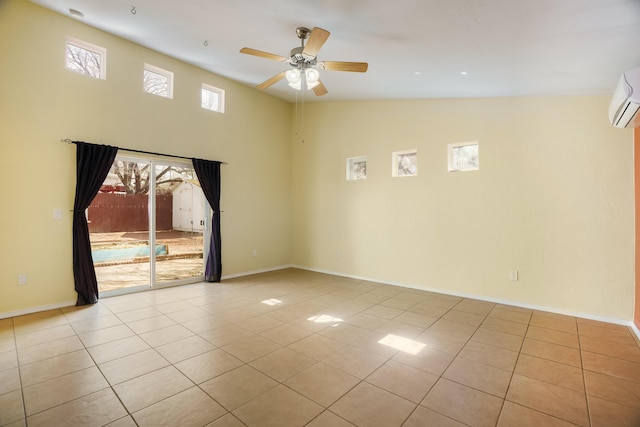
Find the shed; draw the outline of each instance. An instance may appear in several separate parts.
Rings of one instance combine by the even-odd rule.
[[[205,221],[205,207],[206,200],[198,182],[194,180],[185,180],[173,190],[173,209],[172,218],[174,230],[185,231],[203,232]]]

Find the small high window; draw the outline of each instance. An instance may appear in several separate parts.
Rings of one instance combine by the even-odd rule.
[[[80,40],[68,37],[66,41],[65,66],[68,70],[76,72],[95,78],[106,79],[106,49]]]
[[[462,143],[456,143],[448,144],[448,171],[471,171],[479,169],[479,142],[464,142]]]
[[[392,153],[392,177],[401,177],[416,176],[418,171],[418,164],[417,149],[413,149],[411,150],[398,151]]]
[[[346,177],[347,181],[362,180],[367,178],[367,160],[366,156],[357,157],[347,158],[347,162]]]
[[[163,97],[172,99],[173,95],[173,73],[158,67],[148,64],[144,64],[143,87],[143,91]]]
[[[224,90],[202,83],[201,100],[201,104],[202,108],[207,109],[212,111],[224,113]]]

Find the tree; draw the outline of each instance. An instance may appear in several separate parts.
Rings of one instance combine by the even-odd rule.
[[[97,52],[80,47],[70,43],[67,43],[66,58],[66,67],[70,69],[96,78],[100,78],[102,61],[102,56]]]
[[[150,93],[164,97],[168,97],[168,80],[167,76],[156,73],[149,70],[145,69],[143,75],[143,87],[144,91]]]
[[[112,167],[112,172],[117,175],[124,189],[127,194],[148,194],[150,189],[151,167],[150,163],[140,163],[120,160],[116,159]],[[193,178],[193,170],[171,166],[165,166],[158,171],[155,177],[157,191],[162,192],[164,186],[164,191],[171,191],[167,188],[170,184],[183,182],[186,179]]]

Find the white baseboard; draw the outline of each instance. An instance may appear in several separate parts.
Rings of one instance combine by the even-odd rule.
[[[453,292],[446,290],[428,287],[420,287],[409,284],[397,282],[383,281],[371,278],[346,274],[327,270],[314,268],[292,264],[232,274],[222,276],[223,280],[276,271],[290,268],[294,268],[342,277],[407,288],[440,293],[455,296],[480,300],[490,302],[549,312],[599,321],[626,326],[628,326],[640,342],[640,330],[632,321],[595,315],[587,313],[580,313],[540,306],[525,304],[517,302],[462,293]],[[61,303],[24,309],[5,313],[0,313],[0,319],[19,316],[66,307],[74,306],[75,302],[71,301]]]
[[[495,298],[455,292],[437,288],[419,286],[398,282],[383,281],[371,278],[346,274],[322,269],[318,269],[297,265],[291,267],[304,270],[327,274],[359,280],[363,280],[371,282],[413,289],[422,290],[460,297],[473,299],[531,309],[598,321],[630,327],[640,340],[640,330],[634,325],[633,321],[596,315],[588,313],[575,312],[547,307],[528,304]]]
[[[632,322],[634,321],[630,322],[630,328],[634,333],[636,336],[636,340],[639,346],[640,346],[640,329],[636,326],[634,322]]]
[[[74,301],[66,302],[48,305],[28,308],[26,309],[8,312],[0,313],[0,319],[20,316],[40,312],[62,308],[71,306],[75,306],[76,302]]]
[[[0,319],[15,317],[40,312],[56,309],[73,306],[77,303],[73,301],[66,302],[42,306],[32,307],[20,310],[0,313]],[[274,271],[280,270],[288,268],[292,268],[292,265],[285,265],[283,266],[271,267],[271,268],[232,274],[230,275],[222,276],[222,279],[229,279]],[[112,291],[106,294],[101,293],[100,298],[106,298],[116,296],[123,294],[127,294],[129,289],[125,289],[120,292],[116,291]]]
[[[195,281],[173,282],[169,284],[163,284],[152,289],[144,286],[139,287],[125,288],[101,293],[99,298],[107,298],[140,292],[146,292],[160,289],[164,289],[199,283],[214,283],[212,282],[207,282],[202,280],[200,281]],[[220,280],[225,280],[257,274],[280,270],[292,267],[289,265],[281,266],[258,270],[238,273],[236,273],[229,275],[223,275]]]
[[[241,277],[258,274],[281,270],[294,267],[292,264],[287,265],[272,267],[265,269],[256,270],[238,273],[227,275],[222,276],[221,280],[230,279]]]

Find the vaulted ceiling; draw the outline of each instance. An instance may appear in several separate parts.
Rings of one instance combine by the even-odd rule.
[[[317,98],[310,92],[304,92],[305,101],[426,98],[604,94],[612,92],[622,72],[640,66],[640,0],[259,0],[108,0],[30,0],[35,3],[69,16],[69,8],[83,13],[82,22],[252,87],[291,66],[285,63],[239,53],[240,48],[249,47],[287,57],[291,49],[300,45],[295,29],[300,26],[324,28],[332,33],[318,54],[318,60],[369,62],[367,73],[321,71],[321,79],[329,91],[327,95]],[[283,80],[266,89],[267,93],[291,101],[301,96]]]

